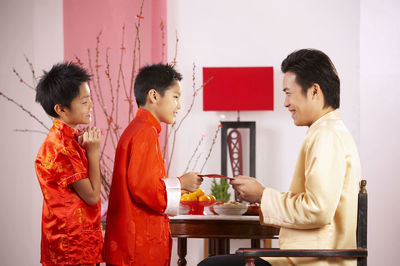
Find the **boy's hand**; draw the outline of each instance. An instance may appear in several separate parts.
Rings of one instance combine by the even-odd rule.
[[[196,191],[200,186],[203,180],[203,178],[199,177],[197,172],[189,172],[180,177],[181,187],[181,189],[186,190],[192,192]]]
[[[88,127],[84,129],[83,129],[78,136],[78,143],[89,152],[93,152],[91,151],[97,152],[100,150],[101,138],[101,134],[99,129],[95,127]]]
[[[242,200],[250,202],[256,202],[261,203],[261,200],[263,192],[265,188],[262,184],[258,182],[255,178],[246,176],[238,176],[231,180],[230,183],[235,191],[239,199]]]

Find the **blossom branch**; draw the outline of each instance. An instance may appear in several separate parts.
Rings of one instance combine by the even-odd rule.
[[[190,164],[197,152],[202,143],[206,136],[205,134],[202,134],[201,138],[200,139],[200,140],[196,146],[194,151],[188,162],[188,163],[184,171],[185,174],[189,168]]]
[[[35,90],[35,88],[26,82],[24,80],[20,75],[15,69],[14,67],[13,70],[14,74],[18,77],[19,81],[28,87],[33,90]]]
[[[37,82],[37,78],[35,74],[35,71],[33,65],[30,61],[26,55],[24,55],[25,59],[25,60],[28,64],[30,68],[32,75],[33,87],[36,87]]]
[[[21,129],[14,129],[15,132],[27,132],[38,133],[46,135],[49,133],[47,132],[46,132],[38,130]]]
[[[161,31],[162,46],[161,57],[161,61],[164,62],[165,52],[166,43],[165,42],[165,30],[164,23],[161,17],[160,27]]]
[[[144,0],[142,0],[141,6],[139,11],[139,15],[135,16],[139,19],[138,20],[135,25],[136,31],[136,35],[134,44],[132,68],[130,86],[129,95],[128,99],[131,100],[127,102],[130,104],[129,108],[128,121],[130,121],[133,114],[133,108],[132,103],[134,86],[134,82],[136,71],[136,50],[138,50],[139,58],[139,67],[140,65],[140,31],[141,19],[144,19],[143,14],[143,10]]]
[[[7,96],[3,93],[0,90],[0,96],[4,97],[4,98],[18,106],[19,108],[25,112],[40,124],[47,130],[49,130],[49,129],[44,123],[28,110],[22,105],[17,102],[13,99]]]
[[[168,124],[165,124],[165,138],[163,149],[163,156],[164,160],[166,158],[166,154],[167,150],[169,137],[170,137],[169,126]],[[176,58],[177,57],[178,43],[179,41],[178,36],[176,31],[176,36],[175,51],[175,55],[173,61],[173,66],[176,66],[177,63]],[[174,123],[173,127],[175,125]]]
[[[202,167],[200,171],[200,173],[202,172],[208,160],[213,149],[214,144],[215,145],[218,134],[222,126],[223,125],[219,124],[216,131],[215,130],[214,138],[213,138],[211,146],[204,162]]]
[[[192,96],[192,100],[190,105],[187,111],[179,123],[177,127],[176,128],[174,123],[172,127],[171,125],[171,130],[173,130],[173,139],[171,152],[169,158],[168,166],[167,171],[167,176],[168,176],[174,152],[177,132],[180,128],[183,122],[187,117],[191,111],[194,105],[197,94],[213,77],[211,77],[197,89],[195,87],[196,83],[195,82],[195,71],[196,67],[195,63],[193,63],[192,86],[194,92]]]
[[[199,153],[199,154],[196,159],[194,165],[192,169],[193,172],[194,170],[195,169],[200,158],[202,154],[203,153]]]

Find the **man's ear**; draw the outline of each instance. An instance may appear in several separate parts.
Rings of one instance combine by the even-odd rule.
[[[149,102],[152,103],[156,103],[159,97],[159,96],[156,90],[154,89],[150,89],[147,95],[148,97]]]
[[[54,107],[54,111],[56,112],[59,117],[63,117],[65,113],[66,109],[65,111],[66,107],[65,106],[58,104],[57,103]]]
[[[314,83],[311,87],[312,93],[313,98],[319,96],[319,97],[323,96],[322,91],[318,83]]]

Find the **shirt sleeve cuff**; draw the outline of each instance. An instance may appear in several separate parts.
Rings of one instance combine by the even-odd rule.
[[[181,193],[181,187],[180,182],[178,178],[167,178],[162,180],[164,181],[166,187],[167,195],[167,206],[164,212],[165,214],[173,216],[178,215],[179,206]]]

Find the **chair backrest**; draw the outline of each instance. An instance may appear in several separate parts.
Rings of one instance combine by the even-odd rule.
[[[357,228],[357,247],[360,248],[367,248],[367,220],[368,200],[368,196],[366,188],[366,185],[367,181],[365,180],[361,180],[360,185],[360,190],[358,196],[358,207]]]
[[[367,220],[368,200],[368,196],[366,188],[367,181],[365,180],[361,180],[360,185],[360,190],[358,196],[358,200],[357,233],[357,248],[362,249],[367,249]],[[358,258],[357,263],[357,265],[361,266],[362,265],[367,265],[367,259],[368,258],[364,257],[362,258]]]

